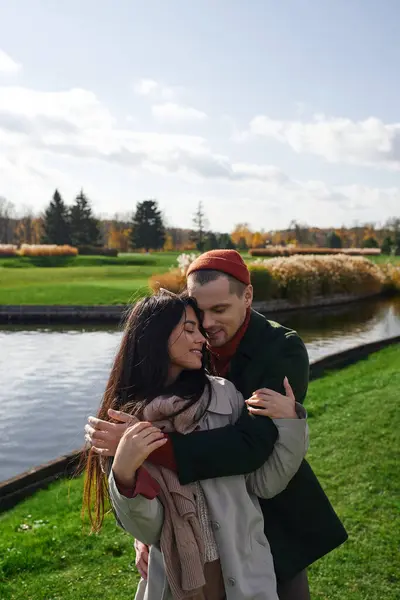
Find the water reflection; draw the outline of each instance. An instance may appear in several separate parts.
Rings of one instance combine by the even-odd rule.
[[[121,334],[116,327],[93,325],[44,327],[14,326],[3,326],[0,330],[0,480],[13,476],[29,468],[57,457],[81,446],[83,427],[89,414],[93,414],[98,406]],[[362,343],[400,334],[400,298],[392,300],[367,302],[343,306],[335,309],[321,309],[296,313],[273,314],[273,318],[298,331],[306,342],[311,360]]]

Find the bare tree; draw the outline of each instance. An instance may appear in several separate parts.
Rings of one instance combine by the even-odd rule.
[[[0,197],[0,243],[6,244],[10,244],[14,242],[15,212],[15,208],[13,204],[9,201],[7,201],[4,197]]]
[[[193,217],[193,228],[192,239],[196,244],[198,250],[202,252],[204,249],[205,240],[207,231],[208,223],[204,211],[202,202],[200,201],[198,205],[197,209]]]

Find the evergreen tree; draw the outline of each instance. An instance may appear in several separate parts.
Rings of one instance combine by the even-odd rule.
[[[55,190],[52,201],[50,203],[44,214],[43,227],[42,243],[47,244],[52,244],[63,245],[71,243],[70,231],[68,219],[68,210],[58,190]]]
[[[157,250],[163,248],[166,240],[166,233],[161,212],[155,200],[145,200],[138,203],[136,209],[133,219],[131,235],[131,244],[134,249],[145,249],[147,253],[150,249]]]
[[[391,255],[393,249],[394,243],[393,239],[389,236],[386,236],[382,244],[381,249],[382,253],[386,255]]]
[[[370,236],[366,238],[365,238],[362,244],[362,247],[365,248],[379,248],[379,244],[375,237],[371,236]]]
[[[92,208],[88,199],[82,191],[76,196],[75,203],[71,208],[69,214],[69,220],[71,241],[74,246],[96,246],[100,244],[100,233],[98,221],[93,215]]]
[[[327,235],[327,244],[328,248],[333,248],[331,249],[338,248],[342,248],[342,239],[336,232],[332,231]]]
[[[397,233],[396,231],[394,242],[394,247],[393,251],[396,256],[400,256],[400,231],[398,231]]]
[[[218,241],[218,247],[222,249],[236,249],[236,247],[229,234],[225,233],[221,234],[220,235]]]
[[[210,232],[206,237],[204,241],[203,248],[205,252],[219,248],[219,241],[216,236],[214,232]]]
[[[248,246],[245,237],[240,237],[237,248],[238,250],[239,251],[244,252],[248,250]]]

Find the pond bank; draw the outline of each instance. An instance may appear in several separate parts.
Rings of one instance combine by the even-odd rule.
[[[127,310],[129,310],[129,305],[99,305],[95,306],[77,305],[0,305],[0,323],[89,323],[104,322],[111,323],[120,322]],[[311,302],[295,303],[284,300],[273,300],[253,303],[253,308],[258,311],[267,314],[271,313],[295,311],[321,307],[334,306],[366,300],[378,296],[375,294],[342,294],[329,297],[316,297]]]

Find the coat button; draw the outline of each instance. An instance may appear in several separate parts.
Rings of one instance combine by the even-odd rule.
[[[217,522],[212,522],[212,526],[215,531],[216,529],[216,531],[220,529],[220,524]]]
[[[230,577],[228,579],[228,584],[233,587],[234,586],[236,585],[236,580],[234,578]]]

